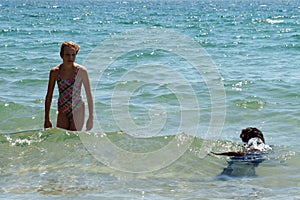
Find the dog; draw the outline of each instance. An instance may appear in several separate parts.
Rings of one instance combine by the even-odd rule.
[[[219,175],[223,176],[225,175],[228,176],[256,176],[255,169],[259,164],[265,160],[263,155],[273,149],[269,145],[265,144],[265,139],[263,133],[258,129],[253,127],[249,127],[242,130],[240,136],[241,140],[245,143],[245,150],[237,152],[229,152],[217,153],[211,152],[215,155],[230,156],[230,160],[228,162],[228,166],[222,170],[224,171]]]

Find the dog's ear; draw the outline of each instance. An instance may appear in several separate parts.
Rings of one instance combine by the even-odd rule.
[[[240,139],[241,138],[243,142],[247,143],[249,141],[250,137],[249,138],[249,133],[248,133],[250,128],[245,128],[247,129],[242,129],[242,131],[240,135]]]
[[[262,131],[259,130],[259,129],[251,127],[249,127],[245,129],[242,129],[242,131],[240,135],[240,139],[241,138],[243,142],[247,143],[250,139],[256,137],[260,138],[263,142],[264,144],[265,142],[265,141]]]

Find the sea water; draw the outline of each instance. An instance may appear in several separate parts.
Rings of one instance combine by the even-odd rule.
[[[0,4],[0,111],[0,198],[9,199],[169,199],[299,199],[300,166],[299,145],[300,118],[299,105],[300,76],[299,69],[300,51],[299,19],[300,5],[298,0],[244,1],[225,0],[183,1],[148,1],[70,0],[66,1],[2,0]],[[61,43],[71,40],[82,46],[75,62],[85,65],[89,73],[95,105],[94,129],[89,132],[70,132],[55,128],[43,131],[44,105],[50,68],[62,62],[59,53]],[[242,148],[239,136],[241,129],[249,126],[256,127],[263,131],[266,141],[273,149],[256,169],[256,176],[217,178],[227,164],[228,158],[214,156],[210,152],[234,151]],[[56,110],[58,93],[56,86],[51,109],[51,120],[56,125]]]

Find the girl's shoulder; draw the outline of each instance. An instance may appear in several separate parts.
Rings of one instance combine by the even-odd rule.
[[[76,68],[79,70],[83,71],[87,71],[87,70],[84,66],[77,64],[76,63]]]
[[[57,73],[59,71],[60,67],[60,65],[58,65],[56,66],[51,68],[50,72],[51,72],[54,73],[52,72]]]
[[[77,74],[78,72],[79,77],[83,78],[87,76],[87,70],[84,66],[77,64],[76,63],[76,67],[78,71]]]
[[[56,79],[57,79],[59,73],[60,67],[60,65],[58,65],[56,66],[51,68],[50,73],[50,77],[52,77]]]

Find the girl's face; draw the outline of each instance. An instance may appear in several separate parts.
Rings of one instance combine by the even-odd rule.
[[[76,56],[76,50],[70,47],[65,47],[63,53],[62,58],[64,63],[68,63],[70,64],[75,62]]]

